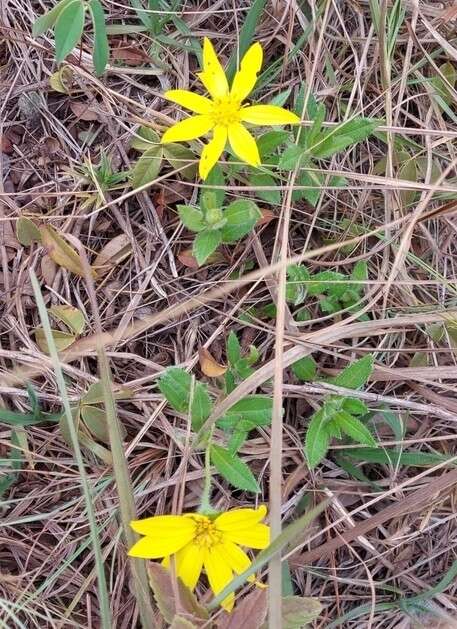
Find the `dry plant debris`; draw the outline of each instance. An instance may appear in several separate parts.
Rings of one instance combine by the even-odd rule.
[[[109,0],[2,0],[0,10],[0,627],[13,628],[249,627],[440,628],[457,626],[456,557],[457,281],[455,259],[457,192],[457,8],[452,3],[363,0],[359,2],[251,0],[241,1]],[[226,567],[217,522],[236,520],[250,513],[263,538],[256,544],[244,520],[224,534]],[[152,536],[144,553],[137,533],[162,535],[159,550]],[[196,111],[197,130],[180,106]],[[181,527],[177,542],[167,524]],[[201,81],[216,104],[205,98]]]

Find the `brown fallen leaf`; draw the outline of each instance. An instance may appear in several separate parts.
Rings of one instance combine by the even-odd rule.
[[[11,141],[6,135],[2,133],[0,140],[0,152],[2,152],[6,154],[11,154],[13,151],[13,146]]]
[[[256,226],[260,226],[265,225],[269,223],[276,218],[277,218],[275,214],[271,210],[267,209],[261,209],[261,213],[262,215],[259,219],[256,224]]]
[[[187,249],[180,252],[177,257],[182,264],[187,267],[198,270],[202,268],[202,266],[199,266],[195,258],[192,253],[192,249]],[[203,266],[207,266],[210,264],[216,264],[221,263],[225,261],[224,255],[220,252],[216,251],[208,257]]]
[[[203,374],[209,377],[218,377],[223,375],[227,371],[227,367],[222,365],[217,362],[206,348],[202,347],[198,350],[199,354],[199,361],[201,370]]]
[[[268,609],[266,589],[256,588],[241,600],[230,614],[225,613],[221,616],[216,629],[237,629],[241,627],[244,629],[259,629],[265,621]]]
[[[152,61],[151,57],[146,53],[139,48],[132,46],[121,46],[111,49],[111,55],[113,60],[122,61],[128,65],[135,66],[142,65],[146,63],[151,63]]]
[[[64,239],[54,228],[48,225],[42,225],[39,229],[41,236],[41,241],[51,259],[58,265],[79,276],[84,276],[84,268],[79,255]],[[92,271],[94,276],[96,272]]]
[[[99,118],[98,114],[92,106],[87,103],[80,101],[70,101],[70,108],[75,115],[81,120],[86,121],[97,121]]]
[[[120,234],[108,242],[97,255],[93,264],[93,266],[98,275],[103,275],[109,272],[112,268],[132,254],[132,246],[129,237],[124,234]]]

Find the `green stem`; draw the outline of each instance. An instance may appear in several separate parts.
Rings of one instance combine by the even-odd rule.
[[[214,509],[212,508],[210,500],[211,492],[211,488],[212,478],[211,471],[210,450],[212,443],[212,438],[213,430],[210,431],[207,442],[205,452],[204,482],[204,484],[199,509],[199,513],[208,514],[214,513]]]

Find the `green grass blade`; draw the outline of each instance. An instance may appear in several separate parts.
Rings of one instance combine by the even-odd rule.
[[[266,4],[266,0],[254,0],[247,14],[240,32],[239,39],[239,49],[233,52],[230,59],[226,70],[226,74],[229,82],[233,79],[238,65],[238,59],[241,59],[253,42],[253,38],[258,24],[259,24],[261,16]]]
[[[49,349],[51,359],[63,405],[68,428],[80,476],[88,521],[93,552],[94,552],[98,584],[98,594],[100,609],[100,620],[102,629],[111,629],[112,625],[109,600],[100,543],[93,505],[93,498],[91,489],[89,485],[74,423],[72,417],[71,410],[64,377],[59,358],[52,334],[49,318],[37,278],[32,269],[30,275],[37,306]]]

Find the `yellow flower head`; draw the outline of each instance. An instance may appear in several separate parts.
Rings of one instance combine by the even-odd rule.
[[[178,516],[168,515],[158,516],[130,522],[133,530],[144,536],[129,551],[130,556],[148,559],[164,558],[163,563],[168,567],[170,556],[175,555],[177,574],[190,589],[194,589],[204,568],[213,594],[219,594],[233,578],[233,573],[240,574],[252,563],[248,556],[239,546],[262,549],[268,546],[270,539],[269,527],[261,522],[266,514],[266,506],[261,506],[257,509],[245,508],[231,510],[212,518],[195,512]],[[233,592],[223,601],[222,605],[228,612],[232,609],[234,602]]]
[[[199,172],[202,179],[206,178],[224,150],[228,139],[232,149],[239,159],[255,167],[260,165],[260,158],[255,139],[242,123],[250,123],[256,125],[273,125],[296,124],[300,122],[300,118],[293,113],[277,106],[269,105],[242,105],[243,102],[254,88],[262,63],[263,53],[261,45],[255,42],[244,55],[230,89],[226,76],[209,39],[205,37],[203,51],[203,70],[198,76],[209,93],[212,99],[184,90],[172,90],[165,92],[164,97],[198,114],[174,125],[163,134],[161,142],[166,143],[192,140],[212,131],[212,138],[202,151],[199,167]]]

